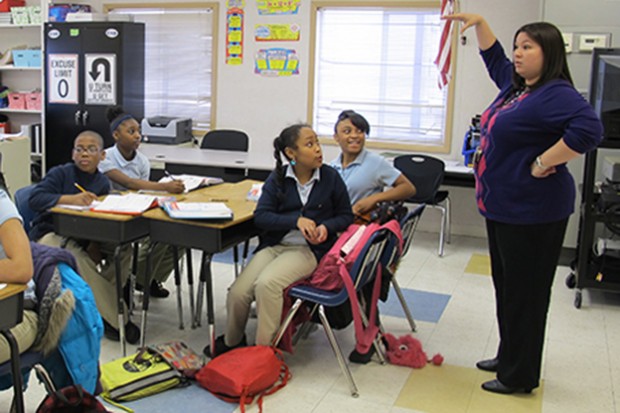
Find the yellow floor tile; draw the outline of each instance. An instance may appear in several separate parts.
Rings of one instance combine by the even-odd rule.
[[[429,365],[422,369],[412,371],[409,378],[396,401],[395,406],[428,413],[536,413],[542,411],[542,386],[534,391],[532,395],[499,395],[483,391],[480,387],[481,383],[494,378],[494,374],[480,371],[474,368],[469,368],[445,365],[438,367]]]
[[[467,273],[491,276],[491,271],[490,258],[488,255],[484,255],[473,253],[466,267],[464,272]]]

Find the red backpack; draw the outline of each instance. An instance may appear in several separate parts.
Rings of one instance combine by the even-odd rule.
[[[399,223],[395,220],[391,220],[382,225],[375,223],[364,225],[351,224],[345,232],[341,234],[337,241],[322,259],[308,281],[311,286],[327,290],[336,290],[345,287],[348,292],[356,335],[356,350],[361,353],[367,353],[379,330],[377,323],[371,323],[364,329],[359,308],[357,295],[349,271],[360,254],[365,244],[375,232],[381,229],[387,229],[397,237],[398,241],[397,248],[402,249],[402,235]],[[381,288],[381,268],[378,264],[372,292],[369,320],[375,320],[377,312],[377,302]]]
[[[269,346],[248,346],[234,349],[218,356],[207,363],[195,376],[199,384],[220,399],[230,402],[238,402],[242,413],[245,413],[245,405],[251,403],[257,395],[257,402],[261,413],[263,397],[274,393],[286,385],[291,376],[287,366],[283,360],[281,351]]]

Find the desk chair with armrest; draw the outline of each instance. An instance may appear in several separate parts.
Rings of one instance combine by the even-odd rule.
[[[394,159],[394,166],[398,169],[413,183],[416,188],[416,195],[406,200],[404,202],[419,204],[423,203],[430,207],[439,209],[442,213],[439,237],[439,242],[438,255],[443,256],[445,242],[450,242],[450,205],[449,192],[446,190],[438,190],[443,181],[445,166],[443,161],[435,157],[419,154],[408,154],[399,156]]]
[[[288,294],[296,300],[284,319],[273,341],[273,345],[277,346],[285,332],[302,303],[307,303],[312,306],[311,315],[318,311],[319,318],[342,371],[347,379],[352,396],[357,398],[359,393],[341,350],[336,340],[332,329],[325,313],[325,307],[336,307],[347,301],[349,296],[346,287],[336,291],[328,291],[305,285],[291,287]],[[354,263],[349,272],[358,295],[363,287],[374,280],[376,270],[388,241],[387,230],[379,230],[368,239]],[[382,354],[375,339],[375,348],[378,354]],[[365,312],[361,311],[362,317]]]

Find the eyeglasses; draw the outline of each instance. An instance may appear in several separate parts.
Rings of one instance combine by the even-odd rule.
[[[78,154],[83,154],[81,153],[87,152],[92,155],[96,154],[100,151],[99,147],[93,145],[86,147],[78,146],[73,148],[73,151]]]

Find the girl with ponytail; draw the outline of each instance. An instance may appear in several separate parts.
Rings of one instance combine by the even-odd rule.
[[[346,187],[339,174],[331,167],[323,164],[322,152],[316,133],[307,124],[297,124],[285,128],[274,141],[275,169],[266,180],[254,214],[255,225],[263,230],[255,255],[230,288],[227,297],[228,322],[225,334],[217,338],[213,355],[209,346],[204,349],[205,356],[216,356],[237,347],[246,345],[245,329],[252,301],[256,300],[257,312],[256,345],[270,345],[280,324],[283,301],[283,290],[290,285],[310,275],[323,255],[328,251],[337,238],[337,233],[347,228],[354,220]]]

